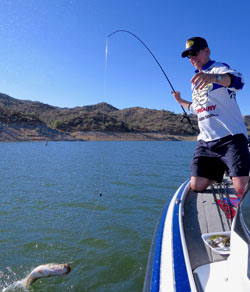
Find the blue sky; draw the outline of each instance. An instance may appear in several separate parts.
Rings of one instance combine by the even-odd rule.
[[[104,101],[120,109],[137,106],[156,109],[164,109],[179,113],[181,109],[172,96],[170,87],[153,59],[139,42],[131,36],[124,33],[116,34],[109,39],[108,58],[107,67],[105,71],[105,48],[107,35],[118,29],[129,30],[142,39],[155,55],[166,72],[175,89],[181,91],[183,97],[190,100],[190,79],[195,71],[187,59],[182,59],[180,55],[184,49],[186,39],[193,36],[202,36],[206,38],[212,52],[211,59],[224,62],[242,73],[246,84],[242,91],[237,94],[238,101],[243,115],[250,115],[250,57],[250,0],[173,1],[160,0],[31,0],[0,0],[0,53],[1,57],[0,68],[0,92],[4,93],[16,98],[37,101],[60,107],[71,107],[95,104]]]

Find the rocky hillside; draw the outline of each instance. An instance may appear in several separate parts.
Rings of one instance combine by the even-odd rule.
[[[96,133],[90,137],[93,137],[105,139],[108,134],[115,137],[114,133],[120,133],[119,139],[126,136],[129,140],[129,136],[141,138],[142,132],[146,140],[151,137],[158,137],[155,139],[167,139],[177,137],[181,138],[194,137],[198,134],[196,121],[196,117],[190,116],[193,125],[196,130],[192,130],[187,120],[181,121],[182,115],[163,110],[155,110],[137,107],[120,110],[106,103],[72,108],[64,108],[54,107],[43,103],[24,100],[19,100],[4,94],[0,94],[0,141],[11,141],[42,140],[46,139],[55,140],[81,140],[88,139],[88,133]],[[245,120],[250,131],[250,116],[246,116]]]

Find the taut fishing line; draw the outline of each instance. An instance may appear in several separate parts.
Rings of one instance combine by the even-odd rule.
[[[106,60],[105,64],[107,64],[107,60],[108,44],[108,39],[115,34],[123,32],[131,35],[137,39],[147,50],[151,55],[159,67],[161,71],[165,77],[171,88],[174,93],[175,91],[175,90],[166,73],[159,62],[155,56],[146,44],[137,36],[133,33],[127,30],[116,30],[107,36],[106,45]],[[187,119],[193,131],[194,129],[194,128],[189,117],[186,112],[183,106],[181,105],[180,105],[183,111],[183,116],[181,120],[185,119],[183,118]],[[106,79],[106,65],[105,67],[105,81]]]
[[[97,199],[93,209],[92,209],[91,213],[87,216],[85,224],[82,228],[81,236],[80,237],[75,245],[73,249],[74,250],[70,258],[70,262],[74,262],[73,261],[76,255],[79,250],[81,242],[85,235],[90,222],[93,222],[93,218],[97,209],[100,200],[103,194],[102,189],[103,191],[104,181],[104,167],[103,156],[101,153],[100,156],[98,167],[101,173],[100,177],[99,175],[100,186],[98,195],[98,199]],[[106,42],[105,61],[105,69],[104,88],[104,99],[106,96],[106,88],[107,68],[107,56],[108,52],[107,50],[108,46]],[[105,121],[105,112],[104,107],[105,105],[103,101],[101,104],[101,113],[103,125],[104,125]],[[100,145],[98,144],[100,148],[98,149],[101,149]]]
[[[87,217],[87,220],[83,229],[81,233],[81,235],[77,242],[73,248],[74,251],[73,252],[70,258],[69,262],[73,262],[76,255],[79,250],[81,242],[84,237],[86,233],[86,231],[91,221],[92,223],[93,221],[93,217],[98,205],[101,197],[102,197],[102,193],[99,193],[99,196],[94,206],[94,207],[91,212]]]

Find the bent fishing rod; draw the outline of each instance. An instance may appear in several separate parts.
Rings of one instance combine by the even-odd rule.
[[[159,67],[161,71],[165,77],[171,88],[173,92],[176,92],[173,86],[164,70],[159,62],[155,56],[146,44],[137,36],[133,33],[127,30],[117,30],[107,36],[107,40],[112,36],[117,33],[118,33],[122,32],[127,33],[131,35],[137,39],[147,50],[151,55]],[[194,128],[189,117],[186,112],[183,106],[181,105],[180,105],[183,111],[183,116],[181,120],[182,121],[183,119],[187,119],[190,125],[192,130],[194,130]]]

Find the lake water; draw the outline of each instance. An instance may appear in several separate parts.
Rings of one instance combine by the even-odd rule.
[[[40,280],[35,283],[29,291],[73,291],[77,292],[90,291],[96,292],[103,291],[136,292],[142,291],[148,256],[155,225],[163,207],[181,183],[189,177],[191,159],[196,143],[187,141],[183,142],[176,141],[162,142],[145,141],[147,142],[49,142],[47,147],[43,142],[15,143],[0,143],[1,166],[0,197],[0,290],[12,283],[14,288],[6,289],[10,291],[25,291],[19,288],[16,281],[23,279],[32,269],[41,264],[54,262],[59,263],[72,262],[72,272],[66,276]]]

